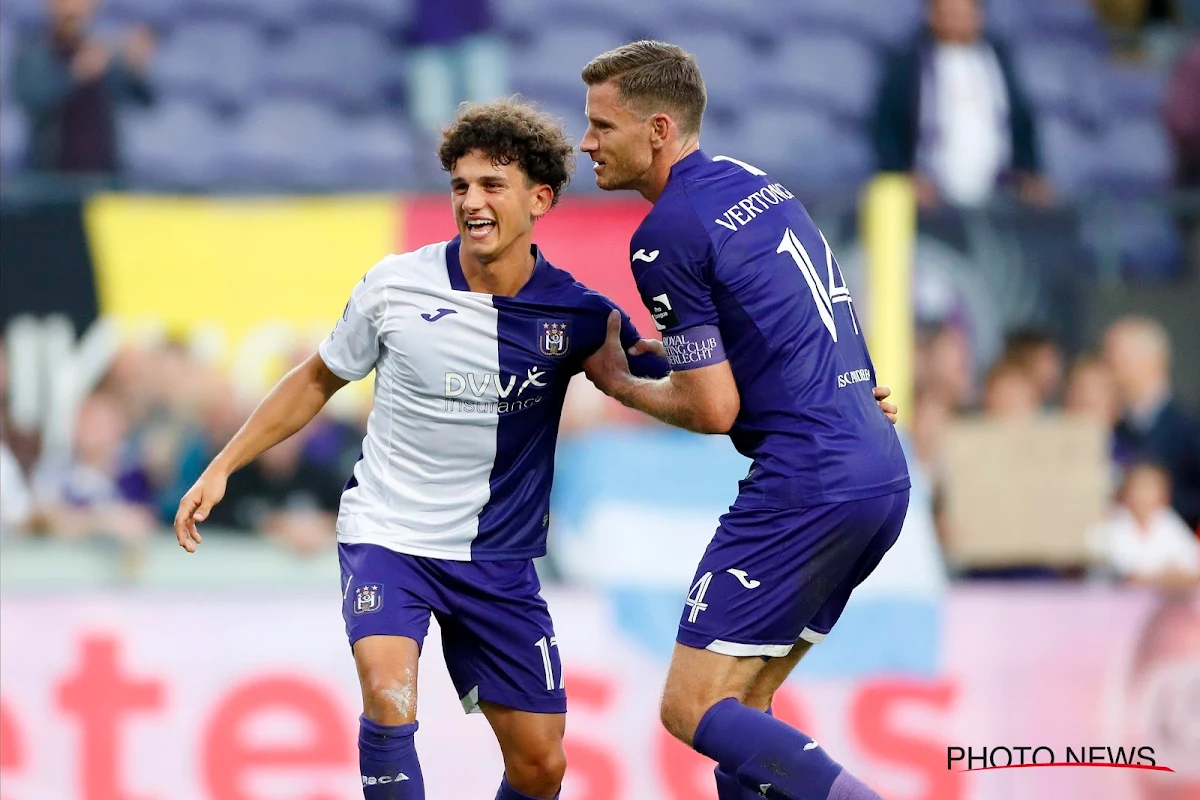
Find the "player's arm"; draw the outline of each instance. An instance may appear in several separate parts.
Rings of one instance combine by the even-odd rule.
[[[223,498],[229,476],[275,445],[296,433],[315,417],[333,395],[350,381],[363,378],[373,369],[379,353],[378,293],[372,293],[365,279],[355,290],[339,322],[313,355],[282,378],[262,401],[239,431],[213,460],[180,502],[174,523],[178,544],[190,553],[202,541],[195,525],[205,520],[214,505]]]
[[[658,379],[639,377],[631,373],[626,350],[621,343],[621,316],[615,311],[610,315],[606,343],[585,362],[585,373],[601,390],[628,406],[675,426],[702,433],[727,433],[732,427],[740,410],[740,396],[729,364],[723,357],[713,363],[691,369],[676,369],[664,378]],[[645,352],[646,345],[637,342],[627,350],[630,355]]]

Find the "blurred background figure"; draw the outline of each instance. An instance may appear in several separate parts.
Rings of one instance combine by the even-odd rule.
[[[1054,405],[1060,400],[1064,374],[1064,356],[1061,347],[1048,332],[1032,328],[1016,330],[1006,336],[1002,359],[1020,365],[1031,377],[1036,389],[1039,403],[1047,407]]]
[[[412,50],[408,60],[408,90],[411,115],[421,130],[433,137],[450,118],[461,101],[486,102],[508,93],[508,49],[497,28],[491,0],[416,0],[408,37]]]
[[[1092,546],[1098,562],[1107,570],[1121,579],[1172,588],[1192,586],[1200,584],[1200,542],[1170,505],[1171,489],[1169,474],[1159,466],[1144,462],[1133,465],[1127,472],[1112,515],[1092,532]]]
[[[133,27],[120,45],[102,41],[90,31],[99,0],[47,0],[49,15],[46,29],[22,41],[14,75],[15,95],[27,114],[30,130],[27,156],[30,169],[60,173],[115,174],[120,170],[119,107],[126,102],[149,106],[154,98],[148,73],[155,39],[147,27]]]
[[[1121,417],[1115,430],[1114,448],[1117,462],[1126,464],[1146,459],[1161,464],[1169,475],[1173,486],[1172,505],[1193,530],[1200,522],[1200,434],[1196,421],[1173,396],[1170,380],[1171,346],[1166,332],[1160,323],[1148,318],[1130,317],[1115,322],[1105,334],[1104,357],[1113,374],[1121,406]]]
[[[1171,136],[1175,150],[1176,184],[1183,188],[1200,186],[1200,38],[1196,38],[1176,65],[1170,79],[1164,111],[1164,117],[1167,130]]]
[[[1006,46],[983,29],[983,11],[978,0],[928,0],[928,29],[919,33],[884,65],[872,128],[878,165],[881,170],[912,173],[917,184],[919,203],[929,207],[943,201],[960,206],[978,206],[989,202],[1003,183],[1013,183],[1024,201],[1043,206],[1053,197],[1048,181],[1042,176],[1037,127],[1024,90]]]
[[[152,506],[152,487],[128,448],[129,420],[114,398],[104,393],[93,393],[81,403],[76,417],[72,451],[67,453],[45,452],[34,472],[33,480],[38,528],[52,535],[74,538],[106,537],[137,542],[147,538],[159,527]]]
[[[1074,363],[1068,376],[1064,399],[1064,410],[1069,414],[1097,422],[1107,430],[1113,429],[1119,420],[1120,410],[1114,379],[1107,365],[1101,357],[1093,354],[1084,354]]]
[[[1030,417],[1036,414],[1042,407],[1041,397],[1035,376],[1027,366],[1016,361],[1002,359],[994,365],[987,376],[983,411],[988,417],[1009,419]]]

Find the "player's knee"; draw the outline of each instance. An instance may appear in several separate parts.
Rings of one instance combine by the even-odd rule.
[[[404,725],[415,721],[417,712],[417,696],[415,676],[389,674],[382,671],[378,673],[369,673],[363,676],[362,683],[365,716],[379,724],[388,725]]]
[[[561,786],[566,770],[566,757],[561,741],[548,743],[535,749],[529,749],[506,759],[505,768],[507,781],[514,788],[523,793],[535,797],[553,797]]]
[[[660,719],[665,729],[676,738],[690,746],[696,729],[707,707],[699,698],[674,691],[669,688],[664,694],[660,708]]]

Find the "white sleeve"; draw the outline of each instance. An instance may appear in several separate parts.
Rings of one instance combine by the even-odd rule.
[[[356,287],[346,305],[342,315],[328,336],[321,342],[318,352],[325,364],[334,374],[348,381],[360,380],[368,375],[376,365],[380,351],[380,335],[386,306],[379,301],[382,289],[371,282],[369,272]]]

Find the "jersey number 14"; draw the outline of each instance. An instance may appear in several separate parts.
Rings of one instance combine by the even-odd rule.
[[[818,231],[824,245],[826,273],[824,277],[819,274],[809,254],[801,241],[789,227],[785,232],[776,252],[790,255],[803,275],[810,290],[820,316],[835,343],[838,339],[838,332],[833,311],[835,303],[847,303],[855,334],[859,333],[851,295],[840,269],[824,236]]]

